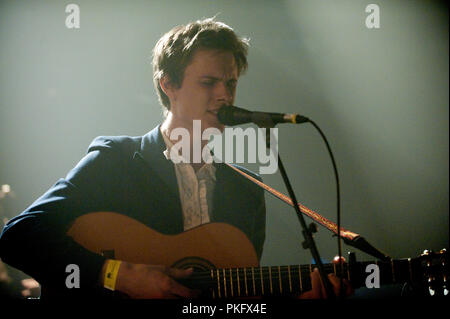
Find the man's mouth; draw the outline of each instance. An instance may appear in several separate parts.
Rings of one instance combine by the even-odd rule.
[[[212,113],[217,116],[217,115],[219,111],[222,107],[227,106],[225,105],[220,105],[219,107],[215,106],[217,107],[208,110],[208,112]]]
[[[209,110],[207,111],[217,116],[219,109],[215,109],[213,110]]]

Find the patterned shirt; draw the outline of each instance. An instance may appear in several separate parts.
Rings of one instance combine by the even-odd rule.
[[[171,149],[174,145],[166,135],[161,131],[167,148],[164,152],[164,156],[169,160],[173,160],[179,189],[181,205],[183,210],[184,228],[185,231],[192,228],[211,221],[212,211],[212,205],[214,189],[216,181],[216,169],[212,163],[212,159],[209,148],[205,154],[205,159],[206,163],[196,172],[190,163],[182,157],[179,153],[171,152]]]

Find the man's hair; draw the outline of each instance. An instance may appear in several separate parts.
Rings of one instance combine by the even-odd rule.
[[[170,109],[170,102],[168,97],[163,91],[160,85],[160,79],[166,76],[170,84],[178,88],[181,87],[185,71],[197,49],[207,49],[225,51],[231,52],[234,56],[236,62],[239,75],[245,72],[248,66],[247,60],[248,44],[248,39],[238,37],[231,27],[221,22],[215,21],[213,17],[189,23],[186,25],[177,26],[162,36],[157,43],[153,51],[153,79],[155,88],[158,94],[159,100],[162,106],[166,108],[164,114]]]

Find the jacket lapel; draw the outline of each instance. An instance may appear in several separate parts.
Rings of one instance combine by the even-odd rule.
[[[133,159],[139,171],[138,176],[140,183],[144,189],[146,199],[149,199],[149,204],[155,211],[151,212],[153,217],[150,222],[155,229],[160,231],[166,229],[168,233],[178,233],[183,231],[183,218],[178,185],[173,163],[165,158],[163,153],[166,148],[165,143],[160,131],[160,125],[142,137],[140,152],[135,152]]]
[[[238,177],[234,171],[222,163],[215,163],[216,171],[216,184],[213,197],[213,220],[217,222],[225,222],[223,221],[231,222],[235,221],[234,217],[240,214],[232,211],[239,207],[245,203],[245,190],[237,191],[236,189],[237,185],[241,185],[237,179]]]

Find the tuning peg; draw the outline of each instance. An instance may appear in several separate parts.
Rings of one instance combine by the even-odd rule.
[[[422,256],[428,256],[432,254],[432,251],[430,250],[425,249],[421,255]]]

